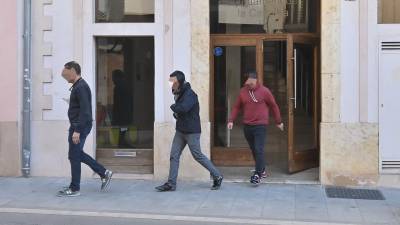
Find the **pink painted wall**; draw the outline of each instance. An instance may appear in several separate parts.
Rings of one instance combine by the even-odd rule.
[[[17,16],[17,0],[2,0],[0,10],[0,40],[1,44],[0,51],[0,116],[0,122],[7,121],[17,121],[18,115],[18,82],[18,60],[17,56],[18,48],[18,39],[17,33],[18,29]]]

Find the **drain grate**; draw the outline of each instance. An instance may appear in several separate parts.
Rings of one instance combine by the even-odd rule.
[[[325,189],[326,195],[330,198],[337,198],[354,199],[375,200],[385,200],[384,196],[383,195],[379,190],[363,189],[342,188],[340,187],[326,187]]]

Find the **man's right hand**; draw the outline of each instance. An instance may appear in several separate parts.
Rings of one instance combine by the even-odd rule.
[[[227,128],[230,130],[232,130],[233,126],[233,122],[229,122],[227,125]]]

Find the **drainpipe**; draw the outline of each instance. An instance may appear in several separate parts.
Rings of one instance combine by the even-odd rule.
[[[23,33],[23,96],[23,108],[22,129],[23,127],[22,136],[22,174],[25,178],[30,176],[31,143],[31,6],[31,0],[24,0],[23,6],[24,4]]]

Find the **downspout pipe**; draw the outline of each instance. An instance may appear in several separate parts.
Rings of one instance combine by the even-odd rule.
[[[23,177],[29,177],[31,168],[31,29],[31,12],[32,4],[31,0],[24,0],[23,7],[24,5],[23,22],[23,104],[22,127],[22,162],[21,169]]]

